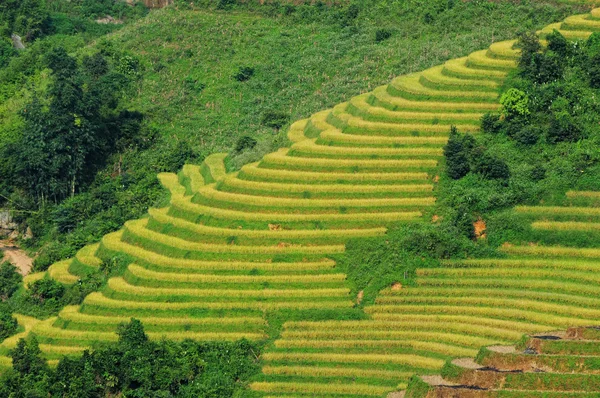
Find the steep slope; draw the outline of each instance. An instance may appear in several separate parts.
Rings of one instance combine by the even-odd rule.
[[[465,262],[441,269],[421,271],[418,288],[384,291],[375,305],[366,309],[372,319],[349,321],[335,320],[353,312],[354,302],[345,283],[345,277],[328,257],[343,250],[347,238],[383,235],[389,223],[419,221],[435,200],[432,192],[439,159],[451,125],[476,134],[482,113],[497,109],[498,90],[506,74],[515,67],[516,53],[511,40],[419,73],[398,77],[392,83],[294,124],[288,134],[294,144],[227,175],[221,154],[211,156],[200,166],[186,166],[180,175],[162,174],[161,181],[172,193],[169,207],[150,210],[147,218],[128,222],[120,232],[105,236],[100,245],[85,247],[74,259],[53,265],[47,274],[64,283],[75,283],[89,269],[100,267],[102,259],[118,257],[128,264],[122,276],[112,278],[101,292],[88,295],[81,306],[65,308],[58,317],[31,323],[29,332],[36,335],[46,356],[51,360],[76,353],[98,341],[116,340],[115,326],[133,316],[143,321],[151,338],[211,340],[266,337],[268,316],[278,310],[296,321],[285,323],[282,335],[266,353],[263,379],[252,384],[254,390],[277,396],[376,396],[405,386],[410,374],[437,372],[448,357],[474,355],[481,345],[514,341],[524,333],[534,333],[571,325],[588,324],[600,318],[597,300],[585,296],[600,291],[594,273],[600,265],[592,261],[562,268],[573,283],[570,297],[547,294],[554,289],[543,284],[548,275],[526,261],[503,260],[487,265]],[[560,25],[566,33],[600,31],[600,13],[596,10],[591,15]],[[511,285],[516,269],[536,284],[535,294]],[[507,284],[491,291],[492,284],[505,271]],[[566,215],[595,214],[597,209],[587,208]],[[3,354],[16,342],[13,338],[0,346]],[[506,249],[525,256],[529,247]],[[465,281],[464,291],[455,291],[457,281]],[[307,321],[317,314],[328,321]],[[544,267],[561,268],[549,261]],[[515,283],[531,283],[520,277]]]
[[[469,260],[444,264],[444,268],[418,270],[417,288],[385,289],[374,305],[365,309],[372,319],[362,321],[286,322],[281,336],[263,356],[266,362],[263,379],[251,385],[254,389],[276,396],[374,396],[405,387],[411,373],[427,374],[440,367],[447,358],[475,354],[481,345],[506,343],[517,340],[522,333],[536,333],[576,325],[594,324],[600,320],[600,302],[593,297],[600,289],[596,275],[600,267],[594,249],[506,246],[508,259]],[[515,64],[517,52],[512,49],[514,42],[501,42],[466,58],[447,62],[444,66],[394,80],[391,85],[349,103],[362,105],[362,120],[351,116],[337,116],[346,122],[345,131],[365,131],[369,126],[367,120],[383,113],[397,111],[393,104],[401,106],[411,101],[422,104],[421,112],[429,110],[431,118],[450,118],[463,131],[471,131],[469,112],[486,107],[495,100],[494,87]],[[569,222],[596,219],[597,202],[587,202],[592,207],[518,208],[517,212],[531,214],[533,218],[548,219],[553,213],[561,222],[549,222],[531,219],[533,228],[552,230],[556,229],[585,231],[594,228],[594,223]],[[586,38],[591,33],[583,29],[600,28],[597,9],[591,15],[569,18],[569,22],[555,27],[570,37]],[[595,198],[598,193],[574,193],[571,198]],[[382,137],[388,125],[379,124],[377,132]],[[412,123],[412,113],[403,115],[406,124]],[[435,131],[436,125],[418,129],[422,131]],[[587,257],[587,261],[572,260],[572,256]]]

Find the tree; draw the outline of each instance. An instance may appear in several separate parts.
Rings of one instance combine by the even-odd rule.
[[[22,112],[25,123],[21,140],[11,149],[17,184],[42,204],[51,199],[58,201],[75,194],[80,188],[91,181],[95,172],[115,149],[119,141],[122,126],[140,129],[139,114],[128,112],[117,113],[120,96],[131,80],[121,73],[111,69],[106,59],[99,54],[84,58],[82,66],[62,48],[56,48],[46,55],[46,64],[51,70],[52,83],[48,90],[48,99],[35,98]]]
[[[4,262],[0,264],[0,297],[4,302],[11,297],[13,293],[17,290],[22,279],[21,275],[17,271],[15,266],[8,262]]]
[[[23,376],[35,376],[47,371],[47,365],[45,361],[41,356],[41,352],[36,338],[33,336],[26,340],[22,338],[18,341],[17,346],[12,350],[10,354],[12,358],[13,365],[13,369]]]
[[[140,347],[148,341],[148,337],[145,333],[142,323],[138,320],[134,318],[131,318],[130,322],[126,324],[124,323],[119,325],[117,332],[119,339],[120,344],[124,345],[128,347]]]
[[[500,101],[502,108],[502,115],[508,119],[522,116],[526,116],[530,114],[529,107],[529,99],[526,93],[518,89],[514,88],[510,88],[501,96]]]
[[[42,36],[50,30],[51,25],[48,11],[45,6],[45,2],[41,0],[3,0],[0,4],[0,35],[6,37],[10,36],[13,32],[23,37],[26,41],[30,41]]]
[[[468,135],[461,136],[457,131],[456,127],[452,126],[448,142],[444,148],[444,156],[446,160],[446,171],[449,177],[453,179],[459,179],[467,175],[471,169],[470,164],[470,153],[474,146],[475,142],[472,136]]]
[[[0,307],[0,341],[1,341],[8,337],[12,335],[17,331],[18,325],[17,320],[12,316],[11,309],[7,304],[2,304]]]

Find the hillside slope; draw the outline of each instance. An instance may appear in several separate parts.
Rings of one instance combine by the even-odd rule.
[[[20,317],[26,332],[2,343],[3,355],[22,336],[34,332],[49,360],[80,352],[97,341],[116,340],[115,325],[133,316],[143,321],[150,338],[197,339],[265,339],[269,331],[269,317],[277,311],[293,321],[284,324],[281,336],[264,355],[263,380],[252,383],[253,390],[273,396],[377,396],[404,386],[413,372],[429,373],[438,371],[448,357],[474,355],[480,345],[514,341],[523,333],[597,322],[600,317],[600,302],[591,296],[599,291],[597,249],[582,252],[590,261],[574,264],[560,261],[573,249],[509,247],[509,259],[462,263],[443,268],[421,271],[418,288],[383,291],[376,304],[366,309],[369,319],[356,309],[343,275],[327,257],[344,250],[344,242],[350,238],[383,235],[389,223],[421,221],[435,201],[434,188],[438,162],[451,125],[476,134],[482,113],[497,109],[498,90],[507,73],[515,67],[516,52],[510,40],[422,72],[395,78],[390,84],[293,124],[288,135],[293,144],[227,175],[221,154],[212,155],[201,166],[186,166],[179,175],[161,174],[161,181],[172,193],[169,207],[150,210],[147,218],[128,222],[121,231],[105,236],[100,244],[83,248],[74,259],[52,265],[47,274],[68,285],[102,264],[100,260],[118,257],[128,265],[121,276],[112,278],[101,292],[88,295],[81,306],[65,308],[57,317],[42,321]],[[589,15],[571,18],[559,28],[570,37],[584,37],[600,29],[600,9]],[[561,216],[556,222],[598,215],[597,207],[574,206],[562,208],[519,208],[532,215],[553,213]],[[559,296],[545,269],[572,282],[560,285],[570,293]],[[545,225],[549,230],[578,224]],[[3,365],[10,365],[10,358],[1,356]]]

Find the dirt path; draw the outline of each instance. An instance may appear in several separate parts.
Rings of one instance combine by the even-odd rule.
[[[19,273],[25,276],[30,272],[32,267],[33,259],[28,256],[25,252],[20,249],[10,241],[2,240],[4,241],[0,241],[0,251],[2,251],[5,257],[4,259],[7,260],[17,267]]]

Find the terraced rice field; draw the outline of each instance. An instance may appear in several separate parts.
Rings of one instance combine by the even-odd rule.
[[[69,285],[116,254],[130,262],[124,274],[110,279],[104,290],[88,295],[81,306],[67,307],[55,318],[39,321],[22,318],[27,333],[35,333],[46,356],[51,360],[78,353],[96,341],[114,341],[116,324],[135,316],[142,321],[151,338],[222,340],[243,338],[258,340],[267,338],[268,315],[274,311],[297,315],[284,325],[282,334],[263,355],[263,375],[250,388],[270,397],[328,396],[345,397],[377,396],[406,387],[410,375],[436,373],[449,357],[475,355],[479,346],[516,341],[522,335],[566,326],[590,324],[600,320],[599,249],[574,261],[575,248],[531,247],[506,247],[507,259],[454,262],[419,272],[418,287],[383,291],[375,304],[365,309],[370,319],[309,321],[311,314],[352,313],[355,301],[330,255],[342,252],[347,238],[383,235],[389,223],[418,222],[435,202],[433,191],[438,165],[451,125],[477,134],[482,114],[498,109],[498,90],[508,72],[515,67],[518,54],[511,42],[494,43],[490,48],[418,73],[399,77],[387,85],[294,124],[288,132],[292,145],[227,175],[222,154],[210,155],[201,166],[186,165],[180,174],[160,174],[161,183],[172,193],[169,207],[150,210],[147,218],[128,222],[121,231],[105,236],[99,244],[83,248],[73,259],[52,265],[47,275]],[[578,222],[574,224],[549,224],[545,217],[549,209],[521,208],[516,211],[529,212],[539,230],[580,227],[581,218],[599,211],[591,205],[551,209],[562,217],[551,222]],[[597,11],[591,16],[572,18],[559,27],[567,34],[578,37],[600,26]],[[16,340],[12,338],[0,345],[0,353],[5,355]],[[0,357],[0,365],[9,365],[8,357]],[[30,282],[45,275],[35,274],[28,277]]]
[[[440,376],[421,376],[413,377],[406,392],[405,398],[459,397],[485,398],[516,397],[527,398],[550,397],[597,397],[600,389],[600,376],[597,365],[600,352],[600,329],[592,327],[573,327],[564,332],[555,332],[525,337],[517,346],[502,346],[498,345],[482,348],[474,360],[470,358],[460,358],[446,362]]]

